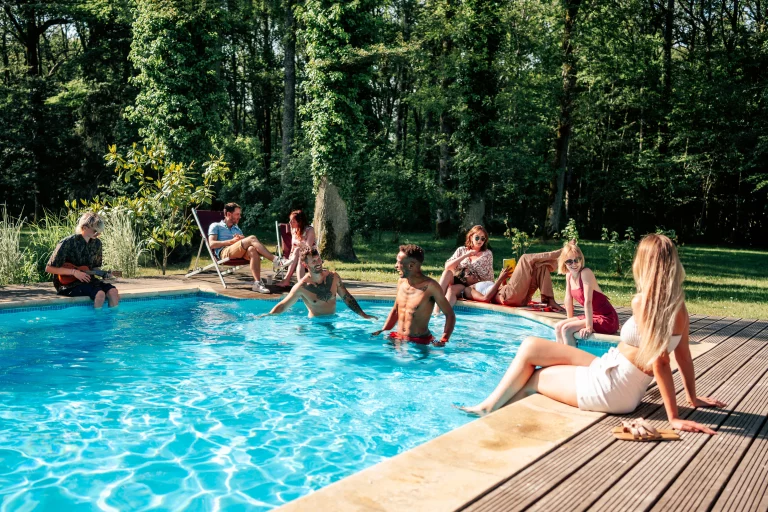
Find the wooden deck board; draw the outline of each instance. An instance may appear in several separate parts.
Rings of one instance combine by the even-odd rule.
[[[713,509],[714,512],[722,512],[763,511],[768,510],[768,421],[765,421],[762,428],[750,447],[748,452],[740,462],[721,494]]]
[[[621,443],[606,435],[611,427],[619,424],[622,417],[608,416],[512,476],[508,480],[467,505],[464,509],[475,511],[538,509],[561,510],[583,510],[595,505],[603,509],[646,509],[653,505],[673,483],[674,476],[685,471],[685,466],[694,458],[705,441],[693,442],[694,438],[712,439],[702,434],[683,434],[684,440],[676,444],[686,457],[677,470],[670,472],[668,467],[656,468],[657,459],[643,463],[657,449],[658,443]],[[731,408],[738,406],[765,372],[768,360],[768,322],[762,321],[713,318],[698,318],[699,332],[703,341],[715,341],[717,345],[696,359],[697,389],[701,396],[713,392],[726,393],[731,400]],[[636,489],[638,481],[644,482],[645,476],[627,478],[637,464],[651,466],[661,473],[656,490],[646,503],[646,485],[641,485],[643,501],[627,499],[626,490]],[[647,393],[643,404],[630,417],[644,416],[661,424],[667,423],[658,388],[652,387]],[[681,413],[718,425],[737,418],[722,411],[681,409]],[[685,401],[680,375],[675,373],[674,378],[679,404]],[[749,482],[741,484],[762,489],[766,484]],[[618,499],[604,502],[600,502],[609,495]],[[740,474],[738,467],[733,475]],[[712,505],[713,496],[707,504]]]

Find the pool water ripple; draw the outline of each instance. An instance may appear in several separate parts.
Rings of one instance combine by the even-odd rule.
[[[339,313],[330,319],[307,319],[304,306],[299,303],[283,316],[259,318],[273,303],[195,297],[123,304],[115,311],[95,311],[85,308],[22,312],[0,316],[0,510],[217,510],[269,510],[440,435],[472,420],[450,406],[454,403],[474,403],[491,391],[526,335],[553,336],[550,328],[523,319],[484,312],[460,312],[455,335],[446,348],[391,344],[383,337],[372,338],[369,332],[378,329],[390,306],[386,303],[361,301],[365,310],[380,317],[378,322],[363,321],[341,305]],[[433,331],[440,333],[442,320],[433,321]]]

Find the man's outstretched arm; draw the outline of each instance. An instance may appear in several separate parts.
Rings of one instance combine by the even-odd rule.
[[[302,294],[301,291],[302,290],[301,281],[296,283],[286,297],[277,304],[274,307],[270,312],[269,315],[275,315],[283,313],[287,309],[289,308],[298,301]]]
[[[454,329],[456,319],[454,311],[452,307],[446,298],[439,284],[435,282],[429,284],[429,289],[434,299],[436,304],[445,316],[444,332],[440,340],[439,344],[443,344],[447,342],[451,335]]]
[[[366,314],[362,309],[354,297],[348,291],[344,285],[339,275],[337,275],[338,282],[337,285],[337,292],[345,304],[353,311],[360,316],[366,319],[377,319],[377,317],[370,315]]]

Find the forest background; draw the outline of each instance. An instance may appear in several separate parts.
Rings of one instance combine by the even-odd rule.
[[[383,231],[424,231],[451,238],[479,222],[498,235],[509,225],[541,236],[556,233],[573,217],[583,239],[598,239],[603,227],[622,233],[627,226],[642,234],[659,228],[674,229],[681,241],[768,247],[768,3],[761,0],[357,0],[349,3],[324,0],[64,0],[58,1],[0,0],[0,200],[12,214],[33,219],[74,199],[135,195],[136,185],[121,179],[104,161],[110,145],[127,152],[133,143],[166,145],[171,159],[198,167],[213,155],[222,155],[232,172],[216,186],[216,204],[234,200],[245,208],[244,230],[265,229],[297,207],[313,212],[326,257],[354,260],[353,233],[368,239]]]

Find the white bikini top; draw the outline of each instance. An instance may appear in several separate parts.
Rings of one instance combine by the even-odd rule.
[[[620,335],[621,341],[633,347],[639,347],[641,337],[634,317],[630,317],[625,323],[621,330]],[[669,342],[667,350],[668,353],[672,353],[678,345],[682,337],[681,335],[672,335]]]

